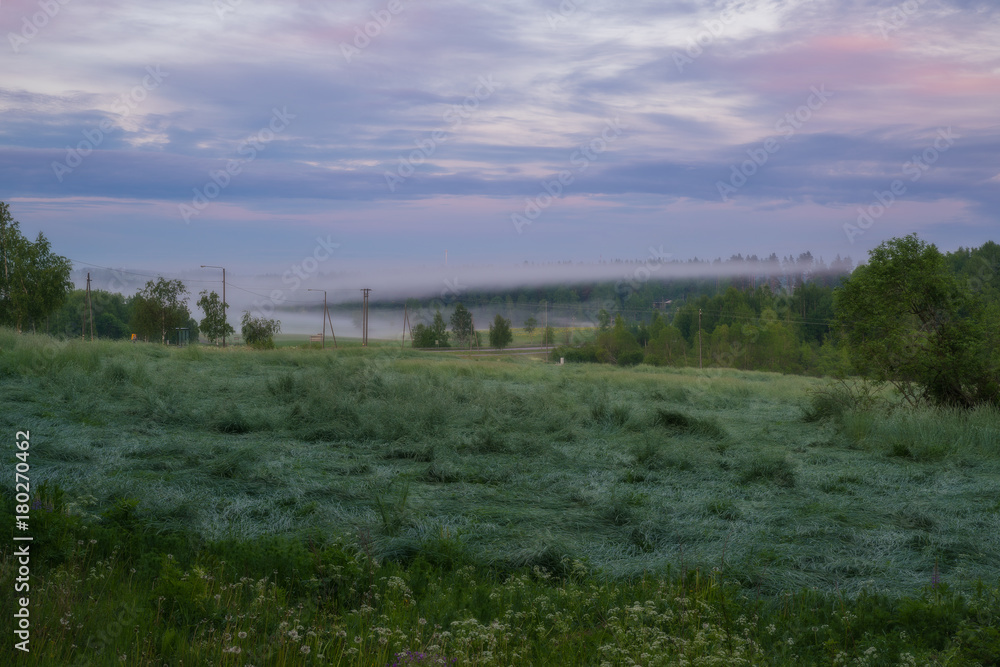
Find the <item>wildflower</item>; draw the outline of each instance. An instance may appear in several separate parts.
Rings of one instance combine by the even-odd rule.
[[[303,645],[302,647],[301,645],[300,651],[302,654],[307,655],[311,652],[311,647],[307,645]]]
[[[244,639],[247,637],[247,633],[244,631],[240,631],[237,636],[238,636],[239,639]]]

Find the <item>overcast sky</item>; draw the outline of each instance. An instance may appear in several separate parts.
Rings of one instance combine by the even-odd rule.
[[[200,264],[224,265],[234,272],[282,274],[314,257],[318,275],[369,262],[375,267],[426,266],[459,265],[650,257],[651,247],[676,259],[810,251],[829,260],[839,253],[860,260],[881,240],[915,231],[945,250],[1000,239],[1000,8],[978,0],[856,0],[688,1],[518,0],[509,2],[184,0],[167,3],[101,0],[0,0],[0,195],[29,235],[44,231],[56,251],[81,263],[155,271],[197,272]]]

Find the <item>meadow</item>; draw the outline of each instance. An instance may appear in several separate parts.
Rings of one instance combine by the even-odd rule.
[[[1000,647],[1000,412],[902,408],[891,395],[870,404],[851,400],[823,379],[733,370],[554,364],[520,357],[472,359],[379,346],[320,350],[286,347],[267,352],[106,342],[67,342],[0,329],[0,420],[8,433],[31,429],[35,612],[32,659],[19,655],[20,664],[612,664],[997,664]],[[0,575],[5,591],[15,572],[7,543]],[[13,482],[3,484],[5,522],[12,523]],[[13,448],[0,461],[3,479],[13,480]]]

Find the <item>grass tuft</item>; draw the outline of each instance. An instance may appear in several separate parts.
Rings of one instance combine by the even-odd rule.
[[[795,474],[794,467],[786,458],[771,454],[760,454],[746,458],[739,464],[739,479],[741,483],[764,482],[769,482],[781,487],[793,487],[795,483]]]

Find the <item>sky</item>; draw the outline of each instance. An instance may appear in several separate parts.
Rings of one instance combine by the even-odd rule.
[[[446,290],[452,267],[498,271],[518,265],[667,257],[681,259],[810,252],[829,261],[839,254],[860,261],[883,240],[913,232],[946,251],[1000,238],[1000,6],[980,0],[842,0],[681,1],[519,0],[501,3],[395,0],[354,1],[179,0],[167,3],[102,0],[0,0],[0,196],[31,238],[40,231],[81,271],[92,266],[218,279],[204,264],[226,266],[231,276],[270,276],[282,290],[337,289],[337,276],[353,275],[352,287],[388,274]]]

